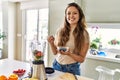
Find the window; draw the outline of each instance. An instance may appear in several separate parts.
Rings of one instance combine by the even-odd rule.
[[[48,8],[43,8],[45,9],[32,9],[26,10],[26,59],[28,62],[31,57],[32,57],[31,46],[30,46],[32,41],[33,41],[37,40],[41,42],[41,41],[45,41],[46,42],[48,34]],[[47,50],[48,52],[47,48],[47,44],[46,43],[46,47],[45,50],[46,48],[44,55],[45,53],[44,58],[46,63],[44,64],[47,64]]]
[[[2,22],[2,11],[0,11],[0,32],[1,34],[3,30],[2,29],[2,25],[3,27]],[[0,39],[0,44],[2,44],[2,39]],[[2,45],[0,45],[0,48],[2,48]]]
[[[3,26],[2,19],[2,14],[1,3],[0,4],[0,33],[4,32],[3,31],[3,27],[2,29]],[[0,59],[2,56],[1,50],[2,46],[2,39],[0,39]]]
[[[102,47],[102,50],[107,51],[105,50],[110,51],[114,53],[119,53],[120,51],[120,24],[115,23],[111,24],[113,23],[100,23],[102,24],[98,23],[88,23],[89,28],[88,29],[89,35],[90,33],[90,38],[91,42],[94,41],[96,41],[97,45],[98,48],[101,43]]]

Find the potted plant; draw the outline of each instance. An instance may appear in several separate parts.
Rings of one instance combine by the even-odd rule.
[[[97,51],[98,47],[97,48],[97,43],[93,41],[92,43],[91,41],[90,48],[90,54],[97,55]]]
[[[6,37],[5,32],[1,32],[3,33],[0,33],[0,39],[3,39],[3,41]]]
[[[90,47],[92,49],[97,49],[98,48],[96,43],[95,42],[91,42]]]

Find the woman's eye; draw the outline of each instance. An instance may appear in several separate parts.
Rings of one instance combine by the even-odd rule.
[[[75,15],[79,13],[76,12],[72,12],[74,13],[68,12],[67,15]]]
[[[72,13],[67,13],[67,15],[70,15]]]
[[[73,13],[76,14],[78,13]]]

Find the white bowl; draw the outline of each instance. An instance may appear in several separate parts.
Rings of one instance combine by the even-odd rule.
[[[56,48],[60,51],[65,51],[63,52],[68,51],[69,47],[58,47]]]

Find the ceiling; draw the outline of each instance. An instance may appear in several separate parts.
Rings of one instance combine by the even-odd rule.
[[[20,2],[27,1],[31,1],[29,0],[9,0],[7,1],[14,2]]]
[[[34,0],[9,0],[7,1],[14,2],[20,2],[31,1],[36,1]],[[35,0],[37,1],[39,0]]]

